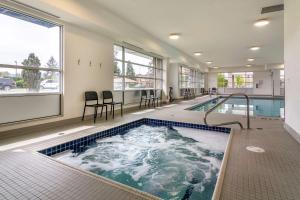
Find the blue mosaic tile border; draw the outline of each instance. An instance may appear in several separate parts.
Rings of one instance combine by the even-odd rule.
[[[99,139],[121,134],[125,134],[129,129],[135,128],[142,125],[159,126],[171,126],[191,128],[204,130],[221,132],[229,134],[232,129],[223,127],[215,127],[199,124],[188,123],[172,121],[160,120],[156,119],[144,118],[139,120],[131,122],[106,130],[87,136],[74,140],[65,143],[39,151],[39,152],[48,156],[52,156],[52,155],[68,150],[79,151],[84,151],[88,145],[95,143],[97,139]]]

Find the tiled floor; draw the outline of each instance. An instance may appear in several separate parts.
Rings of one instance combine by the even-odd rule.
[[[115,120],[103,121],[99,120],[95,126],[89,119],[85,122],[64,127],[60,127],[50,130],[29,134],[23,137],[9,138],[0,141],[0,161],[0,199],[40,199],[139,199],[152,197],[140,194],[136,195],[129,189],[125,190],[103,179],[96,178],[92,175],[85,173],[39,155],[30,152],[58,144],[65,141],[77,138],[130,121],[144,117],[150,117],[178,121],[198,123],[203,123],[203,113],[183,110],[194,104],[208,99],[210,97],[202,97],[195,100],[181,102],[175,105],[170,105],[155,109],[132,112],[121,117],[116,117]],[[283,128],[282,120],[251,118],[252,131],[239,131],[237,126],[234,133],[220,198],[226,200],[243,199],[300,199],[300,146]],[[212,113],[208,120],[214,123],[235,120],[240,120],[245,124],[246,118],[235,115],[227,115]],[[265,149],[265,153],[254,153],[246,150],[246,146],[258,146]],[[27,152],[12,152],[9,148],[24,149]],[[264,128],[259,131],[255,128]]]

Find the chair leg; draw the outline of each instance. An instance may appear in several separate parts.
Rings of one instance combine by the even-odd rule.
[[[147,99],[145,99],[145,108],[147,105]]]
[[[84,108],[82,119],[83,122],[85,114],[86,106],[84,106],[84,107]]]
[[[97,111],[98,107],[95,107],[94,112],[94,124],[96,121],[97,115]]]
[[[113,105],[111,105],[111,109],[110,114],[111,116],[113,109]]]
[[[123,116],[123,104],[121,104],[121,116]]]
[[[113,118],[114,120],[114,113],[115,109],[114,111],[114,105],[112,105],[112,110]]]
[[[141,109],[142,99],[142,97],[140,101],[139,109]]]
[[[107,121],[107,105],[105,105],[106,118]]]
[[[103,109],[103,105],[101,108],[101,112],[100,117],[102,118]]]

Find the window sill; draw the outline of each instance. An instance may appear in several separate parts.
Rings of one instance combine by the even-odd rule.
[[[57,92],[48,93],[44,92],[46,93],[24,93],[8,94],[0,94],[0,98],[3,97],[16,97],[31,96],[41,96],[56,95],[60,95],[63,93]]]

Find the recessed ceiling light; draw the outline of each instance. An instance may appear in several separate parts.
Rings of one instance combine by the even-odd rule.
[[[210,65],[210,64],[214,63],[211,61],[207,61],[206,64]]]
[[[194,55],[197,56],[201,56],[203,54],[200,52],[194,52]]]
[[[252,58],[246,59],[250,62],[252,62],[256,59]]]
[[[254,26],[258,27],[262,27],[267,25],[271,22],[269,20],[265,19],[260,19],[262,20],[257,20],[254,24]]]
[[[169,36],[170,39],[175,40],[179,39],[180,35],[179,33],[171,33]]]
[[[251,67],[253,65],[247,64],[246,67]]]
[[[253,51],[261,50],[260,49],[260,47],[258,46],[255,46],[248,48]]]
[[[212,68],[217,69],[220,68],[216,66]]]

